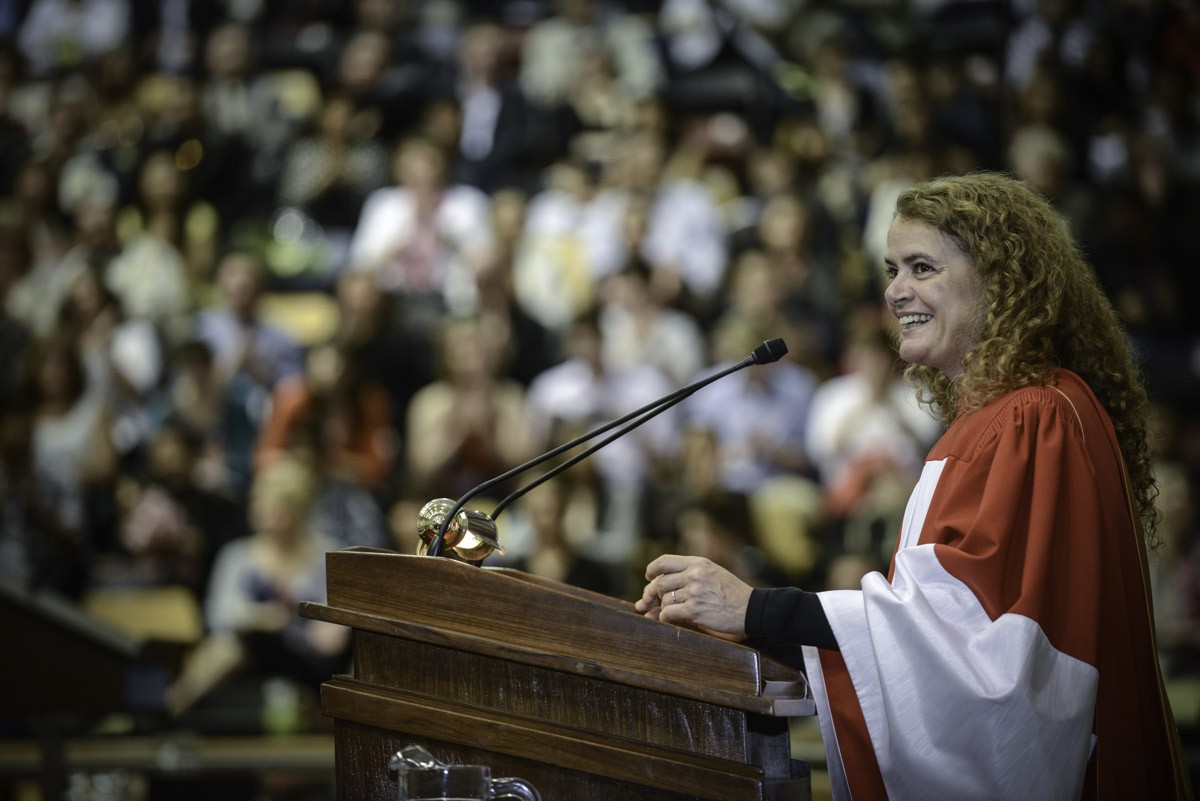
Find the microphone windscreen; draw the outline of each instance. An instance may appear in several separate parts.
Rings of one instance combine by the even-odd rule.
[[[753,350],[752,357],[756,364],[765,364],[777,361],[788,353],[788,349],[783,339],[777,339],[779,338],[766,341]]]

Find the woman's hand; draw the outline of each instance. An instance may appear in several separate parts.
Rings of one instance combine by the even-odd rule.
[[[670,623],[691,625],[721,638],[737,642],[745,639],[744,622],[752,588],[724,568],[703,557],[663,555],[651,562],[646,571],[647,584],[640,599],[635,604],[635,608],[650,618]]]

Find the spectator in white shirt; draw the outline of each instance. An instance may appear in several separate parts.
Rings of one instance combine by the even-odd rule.
[[[395,296],[410,299],[416,308],[440,305],[456,312],[471,311],[477,299],[474,272],[491,253],[494,242],[487,195],[474,187],[446,183],[446,155],[428,139],[415,136],[404,139],[397,147],[394,160],[395,185],[374,191],[368,196],[351,243],[349,268],[370,273],[380,288]]]

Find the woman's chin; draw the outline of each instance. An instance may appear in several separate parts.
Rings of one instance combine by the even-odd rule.
[[[925,365],[923,359],[924,351],[914,343],[902,339],[898,349],[898,354],[901,360],[909,364]]]

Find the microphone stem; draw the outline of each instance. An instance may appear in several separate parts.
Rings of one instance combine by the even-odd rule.
[[[490,514],[493,520],[512,502],[523,496],[528,492],[586,458],[616,439],[625,435],[654,417],[678,404],[696,392],[699,387],[694,387],[685,393],[670,397],[648,412],[614,433],[555,467],[528,484],[519,488],[497,503]]]
[[[496,485],[609,431],[634,419],[660,408],[665,410],[702,388],[727,375],[757,363],[752,354],[741,361],[702,380],[682,388],[664,398],[658,399],[555,448],[482,483],[460,498],[444,519],[437,535],[430,543],[426,551],[427,555],[440,557],[446,533],[455,517],[472,498]],[[629,430],[639,425],[645,420],[638,420]],[[655,415],[647,415],[646,421]],[[566,464],[574,464],[575,459]],[[624,431],[615,436],[623,435]],[[600,445],[607,444],[608,440]]]

